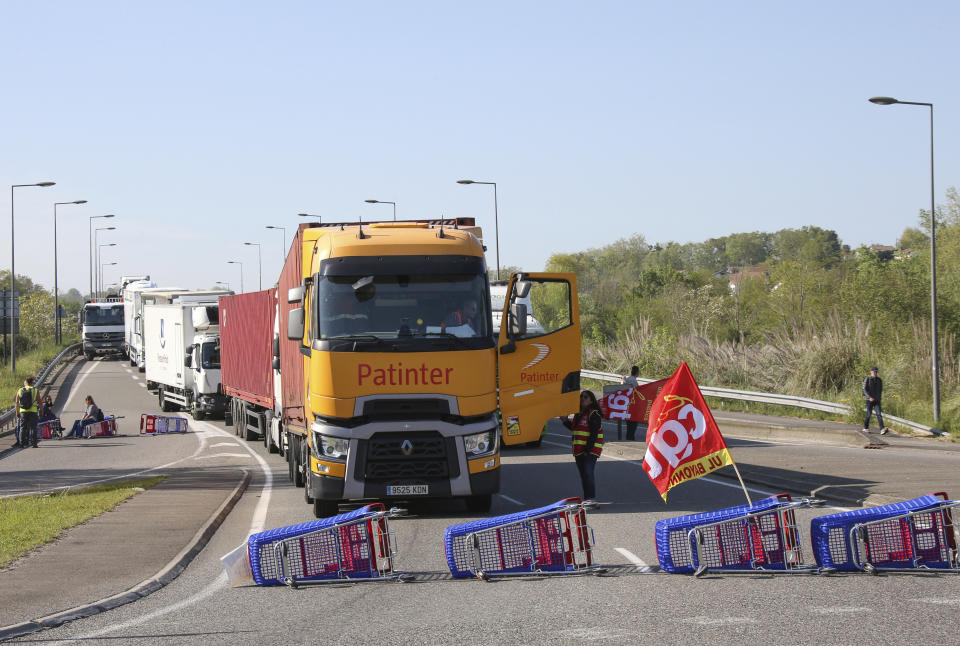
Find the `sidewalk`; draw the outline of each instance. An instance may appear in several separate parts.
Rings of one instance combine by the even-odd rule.
[[[62,538],[16,561],[0,572],[0,588],[7,591],[0,609],[0,640],[106,610],[150,593],[176,577],[205,545],[242,494],[250,478],[248,472],[237,470],[188,469],[172,471],[164,482],[123,502],[115,509],[67,531]]]

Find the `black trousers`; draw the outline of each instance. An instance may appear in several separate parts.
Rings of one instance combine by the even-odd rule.
[[[21,423],[20,442],[21,446],[37,446],[38,439],[37,434],[38,412],[23,412],[21,415]]]
[[[574,457],[580,476],[583,492],[583,500],[589,500],[595,499],[596,495],[595,469],[598,458],[598,456],[588,452],[584,452]]]
[[[635,441],[635,436],[638,423],[637,421],[626,421],[626,440],[631,441]]]

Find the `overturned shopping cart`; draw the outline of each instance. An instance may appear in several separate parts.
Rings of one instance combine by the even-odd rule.
[[[188,430],[188,421],[186,418],[156,415],[143,413],[140,419],[140,434],[145,435],[155,435],[178,433],[186,433]]]
[[[492,577],[511,576],[589,573],[600,574],[606,571],[594,562],[593,547],[595,542],[592,528],[587,524],[586,510],[594,507],[596,503],[582,501],[578,498],[568,498],[547,506],[523,512],[464,523],[446,528],[444,537],[446,558],[452,575],[457,578],[476,577],[486,580]]]
[[[62,438],[62,433],[63,427],[59,418],[55,418],[37,423],[37,436],[39,440],[58,439]]]
[[[117,420],[120,417],[108,416],[101,421],[88,424],[82,427],[83,437],[89,438],[98,437],[111,437],[117,435]]]
[[[842,571],[863,571],[875,574],[879,571],[913,571],[924,570],[960,572],[960,558],[957,551],[958,533],[952,517],[953,508],[960,507],[960,501],[949,500],[944,491],[903,502],[839,513],[815,518],[811,524],[811,536],[815,558],[820,565]]]
[[[661,570],[672,573],[691,573],[699,577],[711,571],[754,572],[758,570],[787,573],[806,573],[819,571],[814,565],[804,565],[801,544],[801,533],[795,519],[796,508],[821,505],[823,501],[812,499],[792,500],[788,494],[778,494],[753,503],[719,510],[661,520],[655,524],[656,547]]]
[[[389,531],[388,519],[406,515],[406,510],[393,508],[387,511],[382,503],[375,503],[351,512],[327,518],[258,533],[250,536],[247,544],[249,561],[254,581],[259,585],[287,585],[291,587],[350,581],[392,580],[407,581],[411,576],[396,570],[394,560],[397,553],[394,535]]]

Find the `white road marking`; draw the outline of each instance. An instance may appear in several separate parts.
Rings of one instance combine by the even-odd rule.
[[[823,615],[838,614],[853,614],[868,613],[872,612],[872,609],[865,607],[851,607],[835,606],[833,607],[818,607],[810,608],[810,611],[814,613]]]
[[[943,598],[930,597],[924,598],[910,599],[910,601],[923,604],[942,605],[955,605],[960,606],[960,598]]]
[[[71,402],[73,397],[79,390],[81,385],[88,375],[92,373],[96,369],[99,364],[98,362],[87,362],[91,366],[87,371],[83,372],[77,382],[73,386],[64,405],[62,410],[66,410]]]
[[[748,624],[758,624],[759,620],[748,617],[717,617],[701,615],[681,620],[681,623],[715,627],[720,626],[728,626]]]
[[[241,446],[241,445],[235,442],[219,442],[210,445],[211,447],[212,448],[220,446],[232,446],[237,447]]]
[[[144,388],[146,388],[147,387],[145,383],[141,382],[140,382],[137,384]]]
[[[251,457],[250,455],[241,453],[218,453],[200,456],[195,459],[200,460],[211,459],[221,457],[237,457],[241,458],[250,459]]]
[[[519,506],[523,506],[526,504],[522,502],[499,492],[498,496],[510,502]]]
[[[138,380],[138,376],[132,374],[130,375],[131,379],[132,379],[136,381]]]
[[[112,625],[97,631],[56,643],[67,644],[82,640],[95,638],[114,632],[141,625],[160,617],[185,608],[194,608],[199,607],[199,602],[224,588],[227,583],[226,572],[221,572],[212,582],[195,594],[176,603],[158,609],[154,611],[122,623]],[[273,477],[269,466],[263,458],[247,445],[241,444],[258,462],[264,476],[264,483],[251,520],[248,535],[262,531],[264,527],[271,496]],[[230,434],[215,427],[206,422],[197,422],[197,425],[208,427],[207,433],[230,436]]]
[[[643,560],[629,551],[623,548],[618,547],[614,549],[628,560],[629,562],[637,567],[639,572],[644,573],[654,573],[656,570],[652,568]]]

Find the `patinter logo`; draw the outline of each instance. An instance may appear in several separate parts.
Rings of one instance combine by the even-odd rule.
[[[423,363],[418,367],[405,367],[401,361],[396,364],[390,363],[386,368],[376,367],[364,363],[358,364],[358,385],[395,386],[449,385],[453,368],[449,367],[441,368],[430,368]]]
[[[549,354],[551,349],[548,345],[540,343],[530,343],[531,346],[537,349],[537,354],[533,360],[522,368],[521,370],[525,370],[544,360]]]
[[[555,372],[545,371],[538,371],[528,372],[527,370],[541,362],[547,358],[551,350],[550,346],[542,343],[530,343],[537,351],[536,357],[522,368],[520,373],[521,383],[528,384],[543,384],[552,383],[560,380],[560,374]]]

